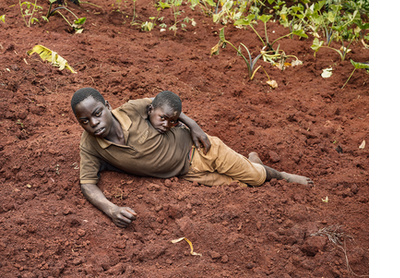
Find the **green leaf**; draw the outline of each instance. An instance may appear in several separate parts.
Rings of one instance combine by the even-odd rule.
[[[331,11],[329,11],[326,18],[327,18],[330,23],[333,23],[335,21],[335,17],[336,15]]]
[[[255,15],[253,14],[252,14],[248,15],[248,16],[235,21],[234,24],[235,26],[240,25],[250,25],[253,21],[255,17]]]
[[[299,36],[299,37],[308,38],[308,36],[303,29],[298,29],[300,30],[296,30],[292,32],[293,34]]]
[[[311,47],[316,53],[322,46],[324,42],[323,41],[319,41],[318,37],[317,39],[316,37],[313,41],[313,43]]]
[[[208,5],[212,7],[216,6],[216,3],[212,0],[205,0],[205,1]]]
[[[163,9],[172,7],[167,3],[165,3],[161,1],[158,2],[159,7],[160,7]]]
[[[268,15],[264,14],[260,16],[257,18],[263,22],[263,23],[267,23],[272,17],[272,15]]]
[[[369,69],[369,64],[366,63],[356,62],[351,59],[350,60],[350,61],[355,68],[358,69]]]
[[[83,18],[79,18],[74,21],[75,24],[78,25],[83,25],[85,23],[86,19],[86,17],[81,17]]]
[[[342,6],[340,5],[331,5],[329,6],[332,11],[334,13],[335,17],[342,8]]]
[[[327,1],[324,0],[320,1],[314,5],[314,10],[316,11],[320,11],[323,6],[324,6],[326,2]]]
[[[221,42],[226,42],[226,40],[224,34],[224,28],[226,27],[224,27],[220,29],[220,32],[219,37]]]

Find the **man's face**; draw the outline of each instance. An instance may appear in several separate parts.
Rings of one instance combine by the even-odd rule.
[[[152,125],[156,130],[162,134],[170,130],[170,129],[178,124],[178,119],[180,115],[178,112],[173,110],[170,106],[166,105],[154,109],[153,106],[150,106],[148,111],[149,119]]]
[[[76,105],[75,110],[75,115],[79,123],[83,128],[86,131],[90,134],[97,137],[106,138],[109,134],[112,127],[113,122],[113,118],[110,105],[106,101],[106,105],[90,96],[85,99]]]

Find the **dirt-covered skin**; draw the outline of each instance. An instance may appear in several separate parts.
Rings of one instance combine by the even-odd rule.
[[[353,277],[352,273],[367,276],[369,267],[369,80],[366,70],[356,70],[346,87],[341,89],[353,69],[349,59],[359,62],[368,62],[368,51],[359,42],[351,46],[352,50],[344,62],[333,50],[321,49],[315,57],[311,49],[312,37],[303,40],[287,38],[279,41],[281,49],[303,61],[302,65],[281,70],[259,60],[270,77],[278,83],[278,88],[273,89],[265,83],[269,79],[261,69],[250,82],[244,61],[228,46],[216,56],[210,57],[210,49],[217,44],[220,24],[216,24],[200,10],[182,6],[186,16],[193,17],[197,23],[195,27],[189,24],[186,31],[142,32],[135,26],[131,26],[132,3],[121,4],[120,12],[116,12],[115,0],[92,0],[99,8],[85,4],[80,8],[70,3],[68,7],[80,17],[88,17],[82,34],[70,34],[62,17],[52,16],[49,22],[26,27],[22,21],[18,4],[10,0],[0,2],[0,15],[6,14],[6,23],[0,22],[0,256],[0,277]],[[315,186],[297,184],[275,179],[258,188],[243,188],[236,184],[213,188],[197,185],[175,177],[167,180],[132,176],[113,172],[104,172],[99,186],[109,200],[122,207],[131,207],[137,214],[137,219],[126,229],[119,228],[104,214],[90,204],[82,194],[79,184],[79,143],[82,130],[70,109],[70,98],[77,89],[89,86],[98,89],[115,108],[131,99],[155,96],[160,90],[171,90],[181,96],[185,114],[194,119],[208,134],[218,136],[229,146],[245,156],[256,151],[262,163],[277,170],[311,178]],[[64,57],[77,72],[61,71],[40,59],[36,53],[29,57],[26,52],[38,44],[44,45]],[[225,29],[225,37],[235,45],[244,43],[255,56],[262,44],[251,30],[237,29],[229,25]],[[137,21],[144,21],[157,14],[149,1],[137,0],[136,5]],[[268,26],[270,40],[286,34],[288,30],[271,21]],[[186,237],[201,256],[191,255],[187,242],[170,243],[181,237]],[[336,245],[322,232],[335,228],[340,241]],[[332,78],[321,78],[322,69],[333,67]],[[38,4],[47,12],[48,1],[39,0]],[[172,23],[170,15],[166,9],[163,14],[167,23]]]

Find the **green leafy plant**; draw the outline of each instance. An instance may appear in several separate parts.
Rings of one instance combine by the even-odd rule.
[[[314,51],[314,57],[321,47],[325,47],[335,51],[340,55],[341,60],[345,60],[346,55],[350,50],[351,43],[360,36],[361,28],[365,29],[368,28],[368,24],[362,23],[359,10],[357,6],[350,14],[349,10],[342,11],[343,7],[340,3],[334,4],[326,5],[327,1],[323,0],[311,5],[310,10],[314,12],[308,14],[308,19],[314,31],[315,38],[311,47]],[[320,27],[322,29],[326,39],[325,42],[319,40],[317,33]],[[342,46],[338,49],[329,46],[333,40],[340,41]],[[355,27],[358,23],[361,27]]]
[[[250,14],[257,16],[260,14],[261,7],[265,6],[264,5],[263,0],[238,1],[231,0],[222,0],[217,2],[215,11],[213,15],[213,20],[215,23],[220,22],[225,25],[232,21],[236,21]],[[221,4],[221,9],[222,10],[218,11],[219,4]]]
[[[349,42],[347,46],[344,46],[344,42],[342,42],[342,46],[338,49],[328,46],[324,46],[324,41],[320,41],[318,38],[314,38],[313,43],[311,47],[314,51],[314,56],[316,56],[316,54],[320,49],[321,48],[327,48],[336,51],[340,56],[342,61],[344,61],[347,53],[349,53],[351,50],[349,47],[354,38]]]
[[[136,0],[132,0],[133,4],[133,13],[131,25],[135,20],[136,18]]]
[[[269,62],[283,71],[287,66],[293,66],[297,65],[302,64],[295,55],[286,55],[284,51],[279,49],[280,45],[275,49],[273,47],[274,44],[281,39],[294,35],[305,38],[309,38],[302,29],[298,30],[294,30],[287,34],[278,38],[271,42],[269,42],[266,23],[273,17],[270,15],[261,15],[255,21],[255,15],[251,14],[244,18],[235,21],[234,25],[250,26],[262,43],[263,47],[260,53],[264,61]],[[254,27],[253,25],[257,24],[257,20],[260,20],[264,24],[265,41],[261,36]],[[286,63],[287,58],[294,58],[295,60],[291,63]]]
[[[274,54],[269,51],[265,51],[263,50],[261,51],[263,59],[263,60],[270,63],[274,66],[275,66],[281,70],[283,70],[291,66],[293,67],[296,66],[304,64],[294,55],[288,55],[282,50],[276,50]],[[291,61],[289,64],[289,59],[291,59]]]
[[[294,30],[287,34],[280,37],[276,39],[270,43],[269,40],[267,32],[267,22],[273,17],[270,15],[265,15],[258,16],[256,21],[256,15],[252,14],[245,17],[243,18],[235,21],[234,24],[236,26],[250,26],[262,43],[263,45],[267,47],[267,51],[273,51],[273,45],[278,41],[286,37],[288,37],[294,35],[305,38],[309,38],[308,37],[304,30],[300,29]],[[265,42],[264,40],[257,31],[254,27],[253,25],[257,24],[257,20],[259,20],[263,22],[265,35]]]
[[[299,3],[295,6],[294,4],[289,7],[286,6],[285,2],[282,7],[277,6],[276,14],[278,15],[280,24],[289,29],[294,34],[290,34],[292,38],[295,33],[299,33],[306,34],[308,24],[306,19],[308,14],[310,10],[303,5],[304,4]],[[279,4],[282,4],[283,1],[279,1]]]
[[[211,55],[217,54],[219,53],[219,49],[220,47],[224,47],[225,44],[228,44],[233,47],[239,56],[242,57],[246,64],[248,71],[248,75],[251,81],[252,80],[253,80],[255,74],[262,66],[255,67],[256,63],[263,55],[262,51],[260,54],[259,54],[253,59],[250,52],[246,46],[242,43],[239,44],[244,47],[246,50],[248,55],[248,59],[242,52],[240,46],[238,48],[233,45],[232,43],[225,39],[224,31],[224,27],[220,29],[219,39],[220,39],[217,45],[213,47],[211,51]],[[269,77],[265,70],[264,70],[268,77],[269,79]]]
[[[41,6],[37,5],[37,0],[33,3],[28,1],[22,2],[19,0],[19,4],[22,17],[26,26],[29,27],[36,22],[39,22],[39,19],[35,17],[35,14],[39,11],[43,9]]]
[[[154,21],[155,17],[149,17],[150,21],[146,21],[141,23],[141,30],[144,31],[148,31],[148,32],[152,31],[155,26]]]
[[[59,14],[75,32],[76,33],[80,33],[83,31],[83,27],[82,27],[86,20],[86,17],[79,18],[78,16],[65,6],[60,6],[53,9],[52,10],[52,5],[58,1],[56,0],[49,0],[50,2],[49,8],[46,17],[48,19],[52,16],[56,14]],[[61,10],[65,10],[75,18],[74,21],[70,22],[66,16],[61,13]]]
[[[216,2],[215,4],[214,0],[189,0],[191,9],[192,9],[193,11],[196,6],[200,6],[201,10],[207,15],[211,15],[212,13],[212,8],[215,7],[216,7]]]
[[[174,35],[176,35],[176,33],[179,27],[183,30],[187,27],[186,23],[190,23],[194,26],[197,24],[193,18],[186,17],[182,19],[178,19],[183,15],[184,11],[185,10],[180,10],[180,8],[179,8],[182,4],[183,0],[166,0],[165,2],[161,1],[159,1],[157,5],[157,9],[158,11],[171,8],[174,19],[174,24],[169,27],[168,29],[174,31]]]
[[[132,0],[133,7],[132,8],[132,21],[131,19],[130,25],[134,26],[135,25],[141,25],[141,23],[137,23],[136,21],[137,17],[136,10],[136,1],[138,0]],[[116,9],[114,11],[118,12],[125,15],[127,17],[129,17],[129,15],[126,15],[126,13],[122,11],[121,6],[122,0],[115,0],[115,1],[111,6]],[[125,0],[124,3],[125,4],[129,1]],[[84,2],[79,2],[82,3]]]
[[[312,1],[308,0],[302,0],[294,1],[290,7],[287,7],[285,2],[280,0],[268,0],[268,4],[274,4],[273,8],[276,10],[276,13],[279,17],[279,22],[284,26],[294,30],[303,30],[306,32],[311,32],[315,38],[311,47],[315,53],[322,47],[327,47],[337,52],[343,61],[350,50],[350,45],[356,40],[360,38],[365,47],[369,48],[365,41],[369,39],[367,31],[369,27],[368,16],[369,0],[355,0],[351,1],[331,0]],[[337,49],[330,46],[333,40],[341,42],[341,47]],[[321,37],[325,37],[324,41]]]
[[[351,59],[350,60],[351,64],[355,67],[354,68],[350,75],[342,87],[342,89],[344,88],[354,73],[356,69],[367,69],[368,72],[369,68],[369,64],[367,63],[356,62]]]

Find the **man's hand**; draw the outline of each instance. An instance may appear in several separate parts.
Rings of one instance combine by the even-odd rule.
[[[211,144],[206,134],[199,126],[196,122],[187,116],[182,112],[179,118],[179,120],[189,127],[191,133],[192,139],[197,149],[203,148],[203,153],[206,154],[209,150],[211,146]]]
[[[87,199],[91,203],[111,218],[114,223],[119,227],[127,227],[132,221],[136,219],[137,214],[134,210],[128,207],[120,207],[114,204],[105,197],[103,193],[96,184],[81,184],[81,188],[82,192]]]
[[[199,126],[197,130],[197,128],[194,128],[190,129],[193,142],[194,142],[195,146],[198,150],[201,148],[203,148],[203,153],[206,154],[209,150],[211,146],[211,144],[207,136],[204,132]]]
[[[136,220],[136,216],[137,216],[136,212],[132,209],[128,207],[120,207],[116,206],[114,207],[113,207],[109,215],[112,220],[116,226],[123,228],[125,228],[134,220]]]

